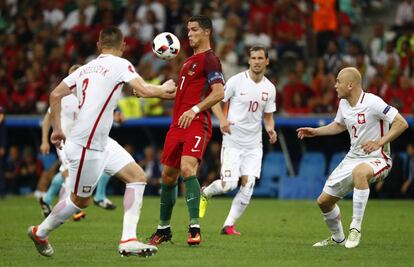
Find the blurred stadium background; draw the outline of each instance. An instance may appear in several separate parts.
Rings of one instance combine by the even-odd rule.
[[[41,120],[48,106],[48,93],[65,75],[72,64],[83,64],[97,56],[96,43],[99,30],[108,25],[118,25],[124,34],[127,45],[125,55],[135,66],[143,78],[152,83],[160,83],[169,78],[176,79],[181,64],[191,52],[186,39],[186,21],[192,14],[203,13],[212,17],[214,25],[213,46],[222,63],[225,77],[229,78],[246,67],[246,50],[251,44],[260,43],[269,48],[271,61],[267,77],[275,83],[278,92],[276,122],[280,141],[274,146],[265,145],[263,176],[255,192],[256,196],[288,198],[314,198],[321,189],[326,176],[348,148],[349,141],[347,135],[298,142],[294,129],[306,125],[316,126],[329,123],[335,113],[338,101],[333,87],[338,69],[347,66],[356,66],[363,75],[364,90],[377,94],[401,111],[412,127],[414,106],[414,26],[412,1],[368,0],[310,0],[190,1],[168,0],[148,1],[104,0],[100,1],[82,0],[75,1],[59,0],[26,1],[0,0],[0,106],[5,118],[1,125],[1,194],[32,194],[41,175],[52,175],[56,170],[56,157],[54,152],[45,157],[39,155]],[[126,95],[118,104],[127,122],[116,126],[110,134],[129,150],[146,170],[150,180],[146,194],[158,194],[160,170],[159,157],[170,118],[173,102],[156,99],[145,100]],[[407,148],[413,139],[413,133],[411,129],[393,143],[395,162],[393,171],[386,183],[374,185],[373,197],[388,198],[400,198],[413,197],[413,191],[410,185],[408,163],[414,152]],[[181,39],[182,50],[177,58],[171,61],[163,61],[155,57],[151,51],[151,40],[158,32],[171,31]],[[220,134],[217,127],[200,172],[201,183],[206,184],[218,177],[220,141]],[[116,181],[110,181],[109,194],[120,194],[124,188]],[[48,185],[39,185],[41,192]]]

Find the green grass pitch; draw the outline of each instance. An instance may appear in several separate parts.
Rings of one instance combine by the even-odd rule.
[[[127,257],[121,258],[117,252],[117,244],[121,235],[122,215],[122,197],[112,197],[118,208],[114,211],[108,211],[92,206],[86,210],[88,214],[85,220],[81,222],[69,221],[51,235],[50,240],[55,249],[55,255],[51,258],[40,257],[26,234],[27,226],[41,222],[40,208],[34,198],[18,197],[11,197],[0,202],[0,266],[182,266],[360,266],[414,266],[414,201],[388,201],[370,200],[367,206],[362,234],[362,242],[358,248],[350,250],[343,247],[313,248],[312,243],[330,236],[316,205],[313,201],[281,201],[273,199],[254,199],[237,225],[237,229],[243,234],[239,237],[219,235],[220,230],[231,203],[231,198],[217,198],[210,201],[205,218],[201,221],[203,242],[199,247],[189,247],[186,243],[187,209],[182,197],[178,200],[172,218],[173,244],[169,243],[161,245],[157,254],[150,258]],[[140,238],[145,239],[154,231],[158,221],[159,208],[159,199],[154,197],[145,197],[138,232]],[[344,227],[346,230],[350,222],[352,204],[350,200],[340,202]]]

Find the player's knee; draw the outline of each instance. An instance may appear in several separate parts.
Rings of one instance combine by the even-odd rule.
[[[184,179],[188,177],[193,176],[196,174],[196,170],[194,170],[194,168],[190,165],[186,164],[181,167],[181,174]]]
[[[227,182],[222,182],[222,187],[223,193],[227,193],[237,188],[237,181],[225,181]]]
[[[246,195],[249,199],[252,196],[254,188],[256,177],[252,176],[248,176],[247,181],[242,185],[240,189],[244,195]]]
[[[356,167],[352,172],[352,174],[354,181],[368,181],[370,178],[370,173],[365,170],[366,169]]]
[[[177,177],[170,175],[164,172],[162,172],[162,183],[166,185],[172,185],[176,183],[177,179]]]

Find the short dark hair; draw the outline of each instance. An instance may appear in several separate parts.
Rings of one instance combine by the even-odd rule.
[[[210,29],[212,32],[213,28],[211,19],[207,16],[203,15],[195,15],[191,17],[190,16],[189,22],[198,22],[199,25],[203,30]]]
[[[251,52],[256,51],[264,51],[265,57],[267,60],[268,56],[268,52],[267,48],[261,45],[254,45],[256,46],[252,46],[249,50],[249,58],[251,54]]]
[[[121,44],[123,40],[123,36],[122,33],[119,28],[118,28],[114,26],[110,26],[101,30],[99,36],[99,42],[101,46],[101,48],[118,48]]]

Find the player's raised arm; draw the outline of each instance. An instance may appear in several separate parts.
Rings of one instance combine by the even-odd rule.
[[[53,130],[51,137],[51,141],[56,147],[61,148],[61,142],[65,140],[65,137],[61,128],[61,101],[64,96],[71,94],[70,87],[63,81],[51,92],[49,102],[50,100],[51,115],[51,119]]]
[[[276,143],[277,139],[277,134],[274,128],[275,126],[274,118],[273,113],[264,113],[263,122],[264,120],[264,125],[269,137],[269,143],[272,144]]]
[[[299,128],[295,131],[297,131],[298,138],[302,140],[303,138],[307,137],[311,137],[329,135],[335,135],[341,133],[346,130],[346,126],[335,121],[333,121],[328,125],[316,128],[306,127]]]
[[[395,117],[387,134],[384,135],[381,139],[377,140],[371,140],[366,143],[362,145],[362,149],[368,154],[391,142],[397,138],[399,136],[408,128],[408,124],[404,117],[403,117],[398,113]]]
[[[138,77],[128,82],[128,84],[132,89],[135,96],[140,97],[148,98],[153,97],[158,97],[164,99],[174,99],[176,90],[176,86],[174,81],[173,80],[169,80],[165,82],[161,85],[155,85],[147,83],[140,77]]]

